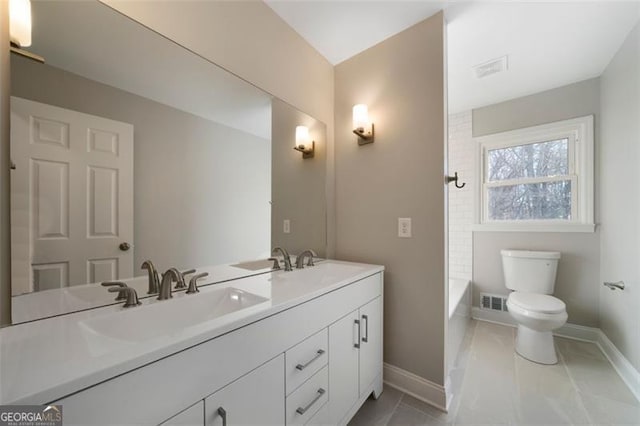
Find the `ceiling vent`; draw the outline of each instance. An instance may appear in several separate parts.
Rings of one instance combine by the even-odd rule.
[[[475,77],[479,79],[486,77],[490,75],[505,71],[508,69],[508,57],[506,54],[505,56],[477,65],[473,67]]]

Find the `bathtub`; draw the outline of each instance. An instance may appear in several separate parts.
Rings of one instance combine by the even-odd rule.
[[[471,288],[469,280],[459,279],[449,279],[449,293],[447,345],[447,363],[448,375],[456,366],[456,362],[462,341],[465,335],[471,319]]]

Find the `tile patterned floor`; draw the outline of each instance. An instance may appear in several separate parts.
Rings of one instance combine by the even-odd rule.
[[[454,388],[460,389],[460,394],[454,399],[449,413],[444,413],[410,396],[387,386],[378,400],[368,399],[350,423],[349,426],[408,425],[506,425],[640,425],[640,405],[595,344],[560,338],[556,338],[556,346],[560,362],[553,366],[540,365],[523,359],[514,352],[515,328],[473,320],[453,372]]]

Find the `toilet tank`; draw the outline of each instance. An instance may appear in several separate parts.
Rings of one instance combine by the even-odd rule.
[[[519,250],[501,250],[503,269],[506,287],[512,290],[517,291],[542,294],[553,294],[554,291],[558,261],[562,255],[558,252],[527,251]]]

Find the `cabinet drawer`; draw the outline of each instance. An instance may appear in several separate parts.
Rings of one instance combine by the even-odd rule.
[[[318,410],[318,411],[306,424],[306,426],[326,426],[331,424],[328,417],[328,408],[329,404],[327,403]]]
[[[297,425],[304,425],[311,419],[328,400],[329,396],[328,381],[328,367],[325,366],[307,381],[286,398],[286,423],[288,426]]]
[[[159,426],[204,426],[204,401],[201,401],[188,408],[164,422]]]
[[[285,353],[286,363],[286,390],[287,396],[294,391],[303,383],[323,367],[327,365],[328,357],[328,333],[326,328],[296,345]]]

